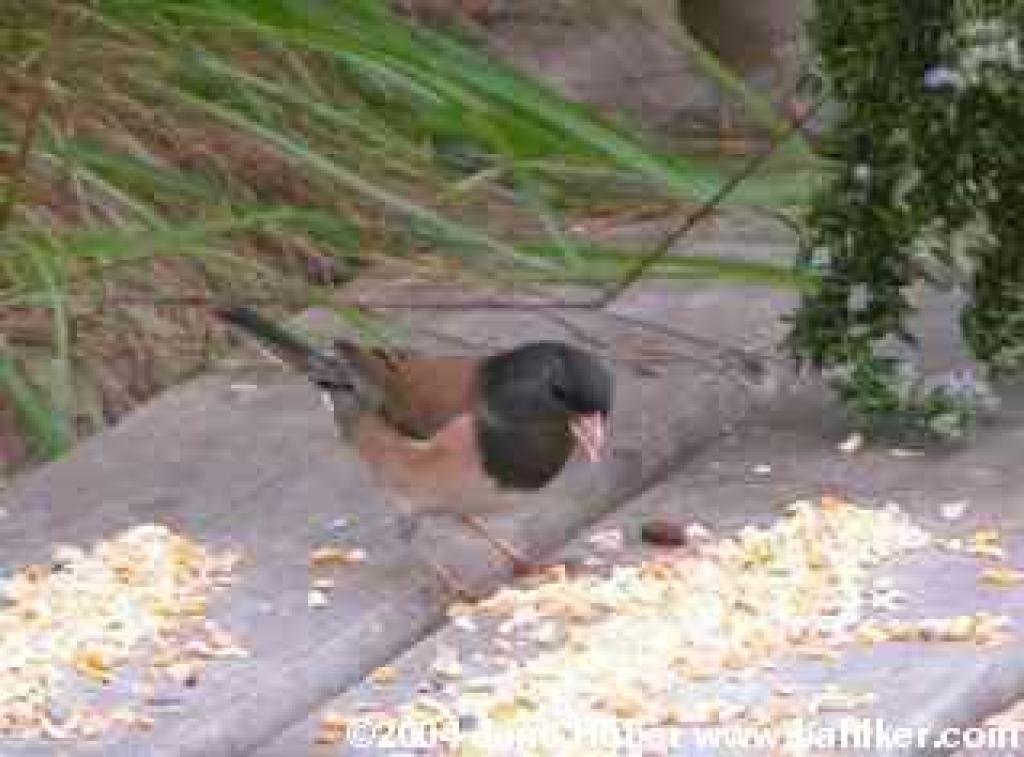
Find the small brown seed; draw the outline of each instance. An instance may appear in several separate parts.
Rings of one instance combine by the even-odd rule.
[[[640,536],[643,542],[654,546],[669,547],[677,547],[684,546],[687,542],[685,529],[679,523],[661,519],[654,519],[644,522],[641,526]]]

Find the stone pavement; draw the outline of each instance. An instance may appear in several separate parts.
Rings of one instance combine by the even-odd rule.
[[[784,403],[767,417],[760,416],[702,452],[680,472],[601,521],[561,552],[569,560],[594,553],[592,535],[618,529],[625,535],[627,555],[638,556],[651,551],[638,544],[638,525],[650,517],[708,524],[716,535],[727,535],[748,524],[767,525],[781,515],[780,504],[832,493],[871,506],[895,502],[936,535],[952,537],[995,526],[1006,536],[1010,565],[1024,566],[1024,476],[1018,462],[1024,449],[1024,425],[1019,420],[982,428],[975,444],[954,449],[934,449],[908,457],[879,444],[848,455],[835,448],[843,433],[817,392]],[[857,754],[948,754],[933,743],[945,728],[974,726],[1024,694],[1024,636],[1002,647],[984,648],[968,644],[921,644],[889,643],[850,652],[834,664],[782,660],[771,680],[817,689],[834,683],[846,690],[876,693],[875,705],[843,715],[881,719],[887,726],[922,729],[933,735],[925,747],[881,744]],[[353,718],[368,708],[377,712],[431,690],[442,691],[432,667],[439,649],[458,649],[460,661],[482,659],[473,655],[491,643],[459,624],[450,624],[394,661],[395,681],[381,684],[368,680],[325,705],[256,754],[260,757],[282,757],[405,752],[346,748],[342,744],[313,747],[323,713],[341,713]],[[900,618],[938,618],[985,611],[1012,616],[1019,630],[1024,628],[1024,588],[996,588],[979,584],[980,561],[959,555],[932,553],[914,556],[880,572],[908,595],[908,604],[897,613]],[[750,682],[732,686],[718,680],[692,686],[705,697],[751,696]],[[943,503],[966,502],[963,518],[951,522],[940,515]],[[762,752],[701,749],[694,746],[678,754],[766,754]],[[1024,400],[1008,402],[1010,415],[1020,413]],[[465,677],[472,677],[473,663],[465,663]],[[1018,754],[993,751],[984,754]]]

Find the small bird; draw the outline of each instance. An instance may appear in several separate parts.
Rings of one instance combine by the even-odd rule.
[[[450,513],[477,532],[510,560],[518,574],[530,567],[513,548],[488,532],[477,516],[523,503],[522,493],[541,490],[555,478],[577,450],[590,462],[600,461],[607,437],[607,423],[613,396],[613,377],[596,357],[585,351],[558,341],[535,341],[483,358],[425,357],[378,349],[367,349],[347,340],[336,340],[332,350],[319,350],[245,306],[217,310],[219,318],[255,336],[290,366],[306,374],[311,382],[329,396],[341,437],[355,447],[400,514],[401,536],[410,541],[421,516]],[[460,594],[465,594],[445,568],[431,563],[445,584]]]

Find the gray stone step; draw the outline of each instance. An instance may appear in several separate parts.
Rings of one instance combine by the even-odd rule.
[[[678,474],[596,524],[590,533],[619,529],[627,536],[627,557],[648,554],[636,544],[639,524],[651,516],[707,523],[717,535],[727,535],[747,524],[767,524],[781,515],[781,503],[833,493],[872,507],[895,501],[920,524],[941,537],[968,534],[979,528],[997,528],[1005,535],[1010,565],[1024,567],[1024,479],[1019,462],[1024,451],[1024,425],[1019,420],[982,428],[975,444],[955,449],[935,448],[920,456],[906,457],[883,446],[869,447],[854,455],[839,453],[834,445],[843,438],[839,428],[818,396],[812,393],[784,405],[776,418],[752,422],[704,451]],[[737,685],[718,680],[694,685],[684,696],[698,698],[764,696],[769,678],[814,690],[834,682],[847,690],[876,693],[878,702],[866,709],[822,719],[824,725],[844,717],[879,719],[888,735],[869,749],[838,751],[834,754],[926,755],[951,753],[937,744],[945,729],[972,727],[1024,694],[1024,589],[993,588],[978,582],[984,561],[930,549],[879,571],[908,595],[908,605],[896,611],[898,618],[940,618],[983,611],[1012,616],[1018,634],[1008,645],[991,648],[952,643],[888,643],[848,652],[834,665],[781,658],[774,673]],[[450,624],[395,660],[396,681],[387,685],[366,681],[325,705],[256,754],[260,757],[289,757],[293,755],[396,754],[408,752],[348,748],[343,744],[312,748],[324,712],[358,715],[361,707],[387,708],[414,699],[422,684],[437,680],[430,670],[439,648],[459,648],[467,679],[474,674],[474,651],[495,652],[489,639]],[[585,533],[560,554],[575,559],[595,551]],[[941,516],[941,504],[958,501],[968,502],[963,519],[952,522]],[[691,746],[673,753],[689,755],[761,754]],[[896,729],[914,729],[914,743],[901,745]],[[1010,416],[1024,404],[1016,400],[1008,408]],[[916,733],[928,734],[918,743]],[[814,755],[834,753],[818,749]]]
[[[153,731],[65,745],[4,742],[0,748],[5,757],[63,755],[224,757],[245,754],[434,629],[442,621],[445,600],[432,575],[396,540],[387,507],[354,457],[337,442],[329,415],[304,380],[286,375],[268,379],[265,372],[204,376],[155,399],[109,432],[85,442],[68,457],[18,479],[2,497],[7,517],[0,521],[0,554],[7,567],[47,559],[50,545],[61,542],[88,545],[134,524],[156,520],[208,545],[242,550],[247,558],[237,586],[217,597],[210,614],[253,652],[250,659],[212,665],[193,688],[181,690],[177,707],[156,711]],[[541,555],[563,544],[570,536],[701,449],[778,389],[771,377],[756,386],[743,383],[728,364],[712,358],[696,364],[691,353],[709,349],[592,313],[564,314],[577,328],[599,335],[620,357],[629,358],[641,346],[660,355],[646,371],[629,361],[619,364],[619,400],[615,415],[615,450],[611,462],[597,470],[573,465],[552,489],[553,507],[502,517],[493,526],[528,554]],[[682,328],[742,346],[766,350],[781,334],[776,318],[789,301],[771,292],[673,290],[642,287],[619,304],[623,312],[672,328]],[[565,336],[566,330],[541,315],[480,312],[411,318],[435,331],[495,347],[543,336]],[[507,577],[508,569],[470,534],[427,529],[419,545],[450,558],[471,584],[490,585]],[[307,606],[309,553],[313,548],[335,539],[367,549],[369,561],[342,573],[328,606],[314,611]],[[355,525],[337,537],[330,525],[343,515]]]

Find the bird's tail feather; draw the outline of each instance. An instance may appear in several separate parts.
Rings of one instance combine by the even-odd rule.
[[[246,307],[219,308],[216,313],[220,319],[243,330],[256,338],[295,370],[307,374],[311,382],[323,389],[349,391],[357,389],[359,379],[351,362],[336,354],[317,349],[296,335],[262,316],[253,309]]]
[[[271,350],[275,355],[296,369],[305,372],[309,367],[310,362],[318,352],[311,345],[287,330],[265,318],[251,308],[246,307],[218,308],[215,313],[220,319],[243,330],[256,338]]]

